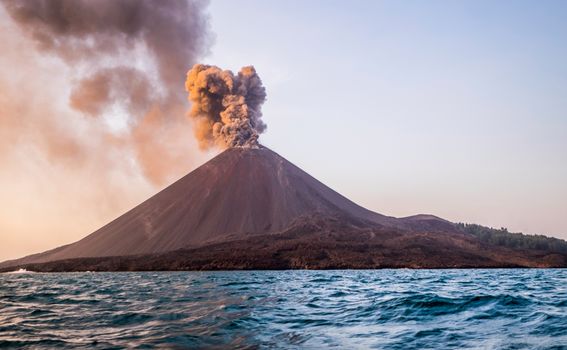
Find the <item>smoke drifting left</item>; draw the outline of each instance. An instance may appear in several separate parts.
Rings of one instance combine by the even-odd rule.
[[[110,149],[131,154],[146,177],[153,183],[162,184],[172,175],[180,175],[172,164],[186,165],[190,138],[178,131],[184,129],[188,135],[190,128],[185,117],[186,101],[183,93],[184,73],[207,50],[209,39],[204,2],[179,0],[156,1],[146,0],[29,0],[23,1],[1,0],[8,14],[25,35],[33,40],[37,51],[60,59],[72,80],[69,93],[66,97],[70,107],[84,115],[103,120],[108,125],[119,124],[121,132],[116,132],[117,127],[97,127],[98,135],[93,135],[95,128],[84,130],[86,138],[101,137],[110,143],[103,150],[92,149],[92,141],[65,134],[69,122],[63,118],[54,118],[42,127],[49,128],[44,150],[55,161],[71,157],[81,159]],[[48,87],[43,86],[32,93],[41,95]],[[3,118],[21,118],[15,115],[4,115]],[[116,115],[120,115],[122,120],[116,121]]]
[[[184,84],[186,71],[207,52],[211,40],[205,1],[89,0],[0,0],[0,42],[2,46],[0,67],[0,260],[50,248],[78,238],[155,192],[155,188],[179,177],[209,156],[197,151],[197,144],[192,135],[192,122],[187,117],[187,102]]]

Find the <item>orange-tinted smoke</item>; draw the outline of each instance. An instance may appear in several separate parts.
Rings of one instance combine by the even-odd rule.
[[[212,146],[218,146],[222,148],[233,147],[258,147],[259,134],[265,131],[266,127],[262,120],[261,106],[266,98],[266,91],[258,75],[252,66],[243,67],[237,75],[228,70],[222,70],[218,67],[209,65],[195,64],[187,74],[186,86],[192,106],[189,115],[194,121],[195,127],[195,134],[201,148],[208,148]]]
[[[99,151],[118,152],[135,155],[139,167],[150,181],[160,185],[169,178],[179,176],[177,164],[187,164],[179,152],[190,158],[187,150],[191,144],[190,136],[191,128],[184,116],[186,101],[182,89],[187,68],[206,52],[209,44],[208,19],[205,14],[206,2],[181,0],[154,1],[150,0],[0,0],[10,17],[25,34],[34,41],[37,50],[56,57],[65,63],[72,80],[71,89],[68,95],[69,106],[83,115],[112,121],[117,110],[127,113],[125,128],[118,136],[110,127],[107,131],[109,139],[120,139],[105,146],[119,148],[100,150],[92,149],[88,130],[83,130],[81,136],[65,142],[67,136],[57,131],[68,129],[64,118],[52,118],[53,123],[46,126],[44,137],[50,139],[45,150],[54,161],[76,158],[82,159]],[[167,164],[176,161],[175,165]]]

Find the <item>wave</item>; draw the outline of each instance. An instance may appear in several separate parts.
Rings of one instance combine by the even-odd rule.
[[[37,272],[26,270],[25,268],[21,268],[19,269],[14,271],[6,272],[8,274],[28,274],[35,273]]]
[[[0,276],[0,346],[44,349],[101,348],[313,348],[360,348],[415,349],[438,348],[469,349],[541,349],[562,348],[567,342],[567,270],[478,270],[461,270],[297,271],[117,273],[38,274],[31,278],[17,276],[31,271],[19,271]]]

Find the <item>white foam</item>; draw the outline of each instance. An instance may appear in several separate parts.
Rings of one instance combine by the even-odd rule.
[[[10,274],[17,274],[32,273],[36,273],[33,271],[29,271],[23,268],[21,268],[15,271],[7,272]]]

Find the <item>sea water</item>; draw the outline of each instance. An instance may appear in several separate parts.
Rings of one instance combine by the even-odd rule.
[[[143,348],[189,349],[194,348],[265,348],[316,349],[336,347],[342,349],[374,348],[385,349],[567,349],[567,269],[405,270],[271,271],[179,272],[101,273],[74,273],[44,274],[34,273],[0,274],[0,347],[48,349],[98,348],[102,349]]]

